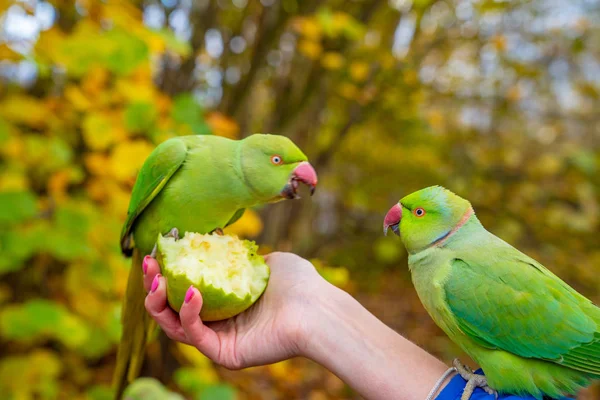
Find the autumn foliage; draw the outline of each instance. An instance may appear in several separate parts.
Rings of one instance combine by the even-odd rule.
[[[320,185],[314,197],[248,211],[229,231],[257,240],[263,250],[291,250],[311,259],[326,278],[346,289],[389,325],[446,361],[460,354],[423,311],[406,272],[406,255],[397,239],[381,237],[382,215],[404,194],[438,183],[471,200],[485,227],[541,262],[594,301],[600,303],[600,84],[598,80],[600,32],[596,2],[407,0],[385,1],[242,0],[224,1],[0,1],[0,397],[11,399],[108,399],[120,327],[120,306],[130,262],[119,253],[118,240],[137,170],[156,144],[176,135],[213,134],[237,139],[256,131],[288,135],[305,150],[320,176]],[[286,398],[333,399],[357,397],[344,383],[323,368],[303,359],[237,372],[222,370],[190,347],[157,339],[149,349],[146,372],[187,398],[217,399]]]

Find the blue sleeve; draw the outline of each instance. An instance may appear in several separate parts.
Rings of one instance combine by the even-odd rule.
[[[436,400],[459,400],[467,383],[461,376],[457,374],[451,380],[439,394],[436,398]],[[495,400],[494,395],[488,394],[480,388],[476,388],[470,400]],[[523,396],[509,395],[500,395],[497,400],[535,400],[535,398],[531,396],[521,397]],[[477,370],[476,373],[483,374],[481,370]],[[564,400],[568,400],[565,397]]]

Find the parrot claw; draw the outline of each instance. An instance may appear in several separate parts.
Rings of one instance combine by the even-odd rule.
[[[454,359],[453,364],[454,367],[460,376],[467,381],[465,388],[461,397],[461,400],[469,400],[475,389],[478,387],[484,390],[487,394],[494,395],[497,400],[499,394],[494,390],[488,386],[486,376],[477,374],[461,363],[459,359]]]
[[[157,244],[155,244],[152,251],[151,250],[150,257],[155,259],[157,254]]]
[[[164,236],[167,237],[173,237],[176,241],[180,239],[179,234],[179,232],[177,228],[173,228]]]
[[[223,236],[224,234],[223,230],[220,228],[216,228],[213,232],[220,236]]]

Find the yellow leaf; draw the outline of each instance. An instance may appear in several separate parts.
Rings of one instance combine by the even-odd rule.
[[[44,102],[33,97],[17,94],[5,98],[0,107],[0,115],[4,116],[9,121],[23,124],[35,128],[43,128],[46,124],[49,116],[46,105]]]
[[[88,97],[84,95],[80,88],[75,85],[68,85],[65,89],[65,96],[67,100],[71,103],[76,110],[81,111],[85,111],[92,107],[92,104]]]
[[[498,52],[503,52],[506,50],[507,46],[507,40],[505,36],[503,35],[495,35],[491,40],[492,43]]]
[[[309,40],[301,40],[298,45],[298,50],[303,54],[310,59],[317,59],[321,54],[322,50],[322,46],[317,42]]]
[[[14,1],[15,0],[0,0],[0,14],[4,13],[9,7],[13,5]]]
[[[156,97],[156,106],[159,113],[163,114],[167,114],[169,113],[171,109],[172,101],[170,97],[166,95],[158,93]]]
[[[107,2],[102,5],[102,12],[103,18],[110,20],[117,25],[125,27],[131,27],[141,25],[140,21],[142,20],[142,11],[136,7],[132,3],[119,1],[120,2]]]
[[[130,182],[134,180],[143,163],[154,148],[151,144],[143,140],[135,140],[133,141],[127,141],[119,143],[113,150],[110,156],[109,167],[112,174],[116,179],[125,182]]]
[[[88,171],[93,175],[102,176],[106,176],[108,173],[108,157],[101,153],[89,153],[84,156],[84,163]]]
[[[518,101],[521,97],[521,91],[519,85],[512,85],[508,90],[506,94],[507,99],[510,101],[514,102]]]
[[[317,391],[312,391],[308,400],[328,400],[329,398],[324,391],[320,390],[315,390]]]
[[[114,292],[119,298],[123,298],[126,292],[127,282],[130,269],[131,261],[130,259],[126,259],[120,255],[110,254],[106,258],[106,263],[109,269],[114,276],[112,292]]]
[[[285,380],[286,382],[294,384],[300,382],[303,378],[302,370],[294,365],[292,361],[288,359],[283,361],[272,364],[267,367],[272,376],[279,380]]]
[[[22,59],[23,57],[22,55],[16,52],[9,47],[6,43],[2,43],[1,45],[0,43],[0,60],[9,61],[18,61]]]
[[[27,176],[25,173],[18,171],[4,171],[0,176],[0,192],[5,191],[11,191],[24,190],[29,188],[29,181]]]
[[[369,65],[365,62],[354,62],[350,65],[349,72],[351,77],[354,81],[361,82],[367,79],[370,69]]]
[[[178,342],[176,345],[179,352],[183,357],[195,367],[202,376],[204,382],[209,383],[217,383],[219,380],[218,376],[212,365],[211,361],[194,347]]]
[[[136,82],[141,83],[147,84],[153,87],[153,74],[152,69],[150,64],[142,64],[133,71],[131,75],[131,79]]]
[[[430,110],[427,115],[427,119],[429,123],[432,127],[433,129],[438,131],[443,129],[445,125],[445,120],[444,116],[441,111],[437,110]]]
[[[357,87],[351,83],[345,82],[340,85],[339,91],[342,96],[349,99],[354,99],[358,96],[359,92]]]
[[[331,70],[337,70],[341,68],[344,64],[344,57],[340,53],[334,52],[326,52],[321,59],[321,63],[324,68]]]
[[[250,209],[245,211],[241,218],[229,227],[225,228],[224,232],[228,234],[233,234],[241,237],[252,238],[258,236],[263,228],[263,224],[258,214],[253,210]]]
[[[417,71],[413,69],[410,69],[406,70],[403,77],[404,77],[404,82],[408,85],[415,85],[419,83]]]
[[[302,34],[305,38],[310,39],[316,41],[320,40],[322,33],[321,27],[316,19],[307,17],[299,17],[294,20],[292,24],[296,31]]]
[[[233,139],[237,138],[239,134],[239,126],[236,121],[219,112],[211,112],[206,117],[206,123],[210,126],[212,130],[215,135],[221,136]]]
[[[268,368],[272,376],[276,377],[275,378],[288,380],[292,367],[291,360],[285,360],[269,365]]]
[[[342,12],[335,12],[332,16],[331,25],[332,23],[332,31],[337,33],[343,31],[344,28],[349,24],[353,22],[351,16],[346,13]]]
[[[110,177],[99,177],[90,179],[86,185],[86,190],[90,199],[104,206],[105,214],[114,216],[120,219],[124,220],[130,199],[131,192],[130,187],[124,188],[122,184]],[[100,236],[99,240],[107,236]],[[101,242],[101,240],[96,241]]]
[[[157,94],[151,80],[147,81],[141,79],[137,80],[127,79],[121,79],[116,82],[116,92],[124,98],[125,100],[130,102],[141,101],[147,102],[155,100]]]
[[[66,193],[68,186],[71,182],[72,175],[70,169],[63,169],[52,174],[48,181],[47,188],[48,186],[48,192],[57,203],[63,202],[67,198]]]
[[[110,113],[106,112],[88,113],[83,121],[83,138],[89,148],[93,150],[104,150],[108,148],[116,142],[124,140],[127,136],[127,133],[122,125],[122,116],[117,112]]]
[[[166,44],[163,38],[155,34],[148,34],[145,41],[151,53],[164,53],[166,49]]]
[[[85,267],[77,264],[72,264],[65,275],[65,285],[71,298],[71,304],[74,310],[80,315],[88,319],[97,321],[104,313],[106,305],[98,294],[91,290],[86,278],[80,271],[85,271]]]
[[[82,81],[81,85],[83,90],[88,94],[92,96],[96,96],[103,90],[107,83],[109,76],[108,71],[104,68],[98,67],[94,67],[88,72]]]
[[[65,34],[58,27],[54,26],[48,30],[41,32],[39,37],[36,43],[35,50],[36,55],[53,63],[61,65],[65,65],[67,60],[63,53],[57,50],[62,46],[62,44],[65,39]]]
[[[9,158],[16,160],[23,160],[25,152],[25,144],[23,140],[19,138],[15,137],[11,137],[4,143],[3,147],[0,147],[0,153]]]

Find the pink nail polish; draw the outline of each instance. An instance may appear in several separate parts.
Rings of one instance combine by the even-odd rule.
[[[194,295],[194,293],[193,286],[190,286],[187,291],[185,297],[184,301],[186,304],[190,302]]]
[[[151,286],[151,293],[155,292],[159,285],[159,279],[161,275],[159,274],[157,274],[154,278],[152,283]]]
[[[148,255],[144,257],[142,266],[144,275],[147,273],[148,263],[148,261],[151,257]]]

